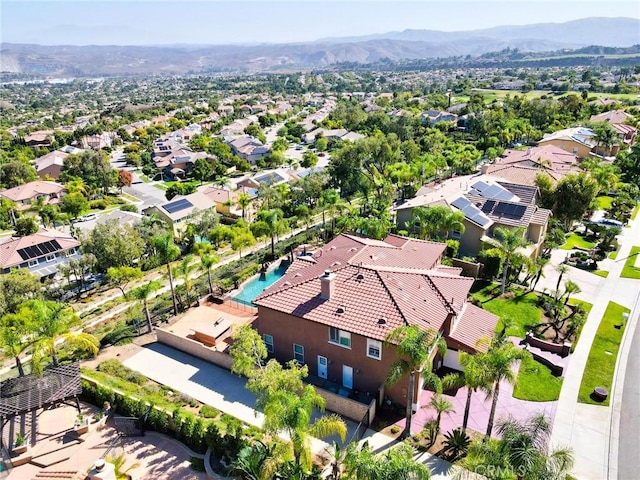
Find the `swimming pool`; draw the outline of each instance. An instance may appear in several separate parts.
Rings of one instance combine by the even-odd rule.
[[[260,274],[255,278],[247,283],[237,295],[233,297],[234,301],[247,305],[252,306],[252,301],[261,294],[263,290],[272,285],[284,275],[289,265],[288,261],[282,261],[276,269],[270,271],[265,274]]]

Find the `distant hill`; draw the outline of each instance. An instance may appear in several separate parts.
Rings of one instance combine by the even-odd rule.
[[[0,71],[51,76],[151,75],[222,72],[234,71],[247,72],[299,69],[322,68],[341,63],[369,64],[383,60],[398,61],[472,55],[476,56],[509,48],[527,52],[546,52],[562,49],[572,49],[603,45],[591,48],[626,47],[640,43],[640,20],[628,18],[589,18],[560,24],[542,24],[522,26],[508,26],[464,32],[444,32],[425,30],[408,30],[368,36],[321,40],[314,42],[290,44],[198,46],[47,46],[3,43],[0,47]]]

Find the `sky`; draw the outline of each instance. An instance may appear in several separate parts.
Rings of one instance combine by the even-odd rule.
[[[497,26],[569,21],[589,17],[623,17],[640,18],[640,2],[636,0],[520,0],[498,1],[470,0],[416,0],[412,1],[376,0],[291,0],[287,1],[245,0],[154,1],[148,0],[78,0],[73,2],[49,0],[26,0],[14,1],[0,0],[0,42],[33,43],[45,45],[89,45],[241,44],[302,42],[331,37],[355,36],[411,29],[425,29],[451,31],[471,30]]]

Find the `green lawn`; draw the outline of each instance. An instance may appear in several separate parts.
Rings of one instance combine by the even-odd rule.
[[[472,288],[472,297],[478,300],[480,306],[484,309],[502,318],[507,318],[511,320],[512,324],[507,330],[507,335],[515,336],[523,338],[531,327],[539,323],[541,318],[541,312],[536,304],[537,298],[536,294],[531,292],[518,292],[511,298],[497,298],[500,294],[500,284],[477,281]],[[500,321],[496,327],[496,331],[500,331],[502,327]]]
[[[553,401],[558,400],[562,384],[562,378],[554,376],[549,368],[530,357],[521,362],[516,382],[513,393],[514,397],[522,400],[542,402]]]
[[[613,197],[604,195],[602,196],[598,196],[596,199],[598,205],[598,209],[601,210],[608,210],[612,207],[612,203],[614,199]]]
[[[625,278],[640,279],[640,268],[635,266],[638,254],[640,251],[640,246],[632,246],[630,253],[626,260],[621,274],[621,278]]]
[[[640,208],[640,203],[636,205],[632,213],[631,219],[634,220],[635,220],[638,214],[638,212]]]
[[[580,233],[573,232],[566,236],[566,243],[560,247],[560,249],[569,250],[573,249],[577,247],[587,249],[592,249],[595,245],[594,243],[588,240]]]
[[[607,278],[609,273],[608,271],[600,270],[596,270],[592,272],[594,274],[600,276],[604,278]]]
[[[628,313],[629,309],[610,301],[601,321],[592,345],[583,375],[578,397],[579,402],[584,403],[609,405],[609,396],[604,402],[598,402],[592,399],[591,395],[595,387],[602,386],[611,393],[612,382],[619,348],[625,328],[615,328],[623,322],[623,313]]]

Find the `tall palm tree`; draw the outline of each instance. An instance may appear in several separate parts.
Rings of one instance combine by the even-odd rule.
[[[386,383],[391,386],[408,374],[409,379],[407,395],[406,416],[406,424],[401,438],[411,437],[411,424],[413,413],[413,404],[415,393],[415,377],[422,372],[426,374],[432,373],[432,358],[437,353],[442,355],[446,354],[446,344],[443,338],[432,330],[424,330],[415,325],[398,327],[387,335],[385,342],[394,345],[400,358],[392,364],[386,378]]]
[[[170,286],[174,311],[174,315],[178,315],[178,311],[172,272],[171,262],[175,261],[180,255],[180,249],[175,244],[171,233],[167,233],[153,238],[152,242],[155,252],[159,259],[161,264],[166,264]]]
[[[99,341],[92,335],[79,331],[72,332],[71,329],[80,325],[81,321],[77,314],[70,308],[63,304],[51,301],[31,300],[25,305],[32,310],[33,318],[32,330],[34,338],[32,364],[36,371],[41,370],[41,362],[43,358],[50,355],[54,366],[58,366],[57,344],[61,339],[72,345],[77,349],[90,352],[94,355],[99,351]]]
[[[249,194],[243,192],[238,195],[237,202],[237,207],[242,209],[242,219],[246,219],[246,210],[248,206],[249,206],[251,202],[251,198]]]
[[[142,302],[149,331],[150,333],[153,329],[153,327],[148,306],[148,300],[151,294],[156,291],[161,287],[160,282],[156,281],[151,281],[136,288],[129,292],[130,296],[135,299]]]
[[[271,251],[272,257],[275,257],[275,236],[283,232],[284,229],[283,214],[282,210],[278,209],[274,209],[270,210],[262,210],[258,213],[258,217],[265,225],[268,234],[271,240]]]
[[[316,393],[315,388],[311,385],[305,385],[301,391],[294,392],[281,389],[271,394],[264,408],[265,421],[263,426],[267,432],[274,434],[281,432],[286,432],[291,440],[295,463],[304,465],[308,468],[311,464],[310,437],[323,438],[331,435],[338,434],[344,443],[347,430],[344,422],[338,415],[325,415],[310,423],[315,408],[324,409],[324,399]]]
[[[325,234],[325,241],[326,239],[326,213],[328,209],[329,215],[332,220],[332,233],[335,229],[335,211],[340,201],[340,197],[337,191],[333,189],[327,189],[322,191],[319,201],[318,200],[319,205],[322,209],[323,227],[323,231]]]
[[[442,218],[442,222],[440,226],[442,232],[444,232],[444,239],[447,240],[451,231],[455,230],[463,234],[465,230],[464,221],[465,217],[463,213],[459,210],[447,209],[448,210]]]
[[[525,237],[525,231],[522,227],[514,229],[498,227],[494,230],[495,238],[487,239],[486,241],[496,248],[502,253],[503,261],[503,267],[501,293],[504,294],[506,289],[507,275],[512,257],[515,255],[518,249],[531,244]]]
[[[78,177],[73,177],[65,186],[65,187],[69,193],[73,193],[77,192],[87,196],[89,190],[86,184],[83,179]]]
[[[505,381],[513,385],[517,379],[513,369],[517,362],[530,355],[527,351],[518,348],[510,342],[503,342],[499,345],[490,347],[488,352],[480,357],[481,361],[481,367],[485,369],[487,378],[491,382],[490,386],[484,386],[483,389],[487,393],[487,397],[492,398],[492,403],[485,438],[490,438],[493,430],[496,408],[499,395],[501,382]]]
[[[467,395],[463,419],[462,432],[466,433],[472,397],[473,393],[488,386],[490,381],[487,376],[485,369],[482,366],[481,358],[479,356],[481,353],[474,355],[463,352],[460,358],[460,362],[463,370],[459,375],[460,385],[466,386],[467,390]]]
[[[177,267],[178,273],[182,278],[183,281],[182,286],[185,292],[187,308],[189,308],[191,301],[191,295],[193,287],[193,282],[191,277],[191,273],[198,268],[199,265],[192,263],[194,256],[192,255],[185,256]]]
[[[207,273],[207,276],[209,288],[209,293],[213,296],[213,286],[211,274],[212,266],[220,261],[218,255],[203,254],[201,257],[201,263]]]

